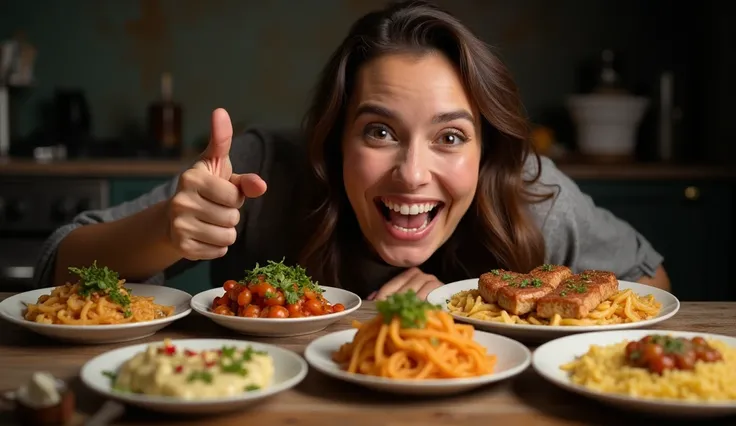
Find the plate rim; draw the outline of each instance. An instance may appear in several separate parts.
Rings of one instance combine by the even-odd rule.
[[[101,395],[124,401],[130,404],[152,406],[152,405],[174,407],[178,406],[201,407],[223,404],[235,404],[265,398],[295,387],[305,379],[310,369],[305,359],[295,352],[276,345],[246,340],[206,338],[191,338],[189,339],[171,339],[172,344],[185,346],[187,342],[197,341],[202,342],[221,342],[217,345],[228,344],[234,344],[243,346],[250,345],[255,345],[268,350],[275,350],[286,354],[293,359],[295,363],[299,365],[299,372],[281,383],[256,392],[245,392],[240,395],[200,400],[185,400],[155,395],[147,395],[119,392],[114,392],[110,386],[104,387],[97,386],[87,378],[92,373],[90,365],[101,358],[120,352],[132,350],[143,350],[156,342],[147,342],[124,346],[101,353],[85,362],[79,372],[79,378],[87,388]]]
[[[725,410],[736,410],[736,402],[712,402],[662,399],[650,398],[639,398],[626,395],[616,394],[593,390],[577,384],[570,382],[568,377],[561,379],[553,375],[545,368],[540,367],[540,362],[545,350],[558,345],[563,349],[566,341],[577,339],[581,340],[602,335],[620,335],[622,340],[626,334],[635,335],[628,338],[635,338],[639,336],[653,333],[662,334],[671,334],[675,336],[691,336],[695,335],[710,338],[720,339],[724,338],[736,342],[736,337],[716,333],[687,331],[666,329],[667,330],[636,329],[634,330],[609,330],[564,336],[548,341],[536,348],[532,356],[532,369],[546,381],[560,387],[585,396],[602,400],[614,401],[618,403],[634,404],[652,407],[673,408],[702,409],[702,411]]]
[[[502,330],[512,330],[534,332],[546,332],[550,333],[569,332],[577,334],[587,332],[610,331],[624,330],[647,327],[663,322],[671,318],[677,314],[681,308],[681,303],[675,295],[668,291],[654,287],[651,287],[658,291],[666,293],[670,297],[674,303],[674,307],[671,312],[650,319],[632,323],[609,324],[603,325],[569,326],[559,326],[524,324],[509,324],[498,322],[487,321],[469,318],[450,313],[456,320],[470,324]],[[477,284],[478,278],[468,278],[470,279],[461,280],[446,284],[430,292],[426,299],[429,301],[432,293],[439,294],[445,286],[465,284],[474,280]],[[618,280],[620,286],[623,282],[628,285],[647,286],[644,284],[623,280]],[[440,303],[441,307],[444,311],[449,312],[445,303]],[[457,291],[469,290],[473,287]]]
[[[280,324],[313,323],[330,319],[339,319],[356,311],[362,307],[363,302],[362,298],[355,293],[341,288],[326,286],[319,286],[323,289],[342,291],[355,298],[357,304],[353,307],[347,308],[343,311],[326,315],[296,318],[256,318],[220,315],[195,305],[197,296],[203,297],[207,293],[222,288],[218,287],[199,292],[190,299],[190,308],[196,312],[214,321],[221,320],[228,323],[254,324]]]
[[[304,349],[304,357],[311,367],[318,371],[331,377],[350,382],[375,385],[386,385],[396,387],[412,387],[439,388],[459,386],[468,386],[483,385],[508,379],[523,373],[530,367],[532,359],[532,352],[524,345],[516,340],[498,334],[475,330],[474,333],[490,335],[497,339],[505,341],[509,344],[521,348],[524,355],[524,361],[502,372],[496,372],[480,376],[465,378],[435,379],[414,380],[408,379],[393,379],[346,372],[339,369],[330,369],[324,368],[315,361],[316,353],[316,347],[320,340],[345,334],[346,338],[341,344],[346,343],[357,333],[357,329],[351,328],[325,334],[311,341]]]
[[[22,297],[28,293],[39,291],[51,291],[57,287],[49,287],[31,290],[25,292],[19,293],[0,301],[0,317],[10,322],[24,327],[48,330],[72,330],[85,332],[103,330],[126,330],[151,326],[167,324],[178,320],[187,316],[192,312],[191,303],[192,295],[183,290],[163,285],[132,283],[125,283],[133,288],[140,287],[150,287],[162,289],[175,293],[180,293],[188,298],[187,302],[182,301],[181,306],[187,306],[182,311],[171,316],[142,322],[118,324],[82,325],[64,324],[46,324],[29,321],[24,318],[20,318],[10,315],[3,310],[3,305],[12,303],[11,300],[16,300],[22,304]]]

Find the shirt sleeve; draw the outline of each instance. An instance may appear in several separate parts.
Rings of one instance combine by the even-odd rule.
[[[532,206],[532,213],[538,221],[545,239],[546,259],[547,263],[567,265],[576,273],[586,269],[596,269],[614,272],[619,280],[636,281],[644,276],[654,276],[656,269],[664,261],[663,256],[656,251],[643,235],[638,232],[627,222],[617,217],[608,210],[596,205],[592,198],[580,190],[576,183],[559,170],[550,159],[543,158],[541,179],[535,186],[535,192],[554,193],[553,197],[549,200]]]
[[[156,187],[147,193],[137,198],[109,208],[82,212],[73,219],[71,223],[62,226],[54,231],[44,244],[34,269],[33,286],[39,288],[55,286],[53,280],[58,246],[65,237],[76,228],[93,224],[111,222],[137,213],[155,204],[171,197],[175,192],[179,176],[176,177]],[[143,283],[154,284],[164,284],[163,272],[146,279]]]

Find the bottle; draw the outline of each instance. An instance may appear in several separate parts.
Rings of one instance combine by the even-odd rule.
[[[164,157],[179,157],[182,153],[182,109],[180,105],[173,100],[173,83],[171,73],[162,73],[161,82],[161,99],[150,104],[148,114],[149,134],[155,145],[154,150]]]

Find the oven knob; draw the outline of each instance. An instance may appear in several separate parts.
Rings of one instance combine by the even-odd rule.
[[[76,204],[73,199],[68,197],[64,197],[57,202],[52,210],[52,219],[58,221],[66,221],[70,220],[74,217],[75,213]]]
[[[22,220],[28,210],[27,204],[23,200],[17,199],[10,202],[5,207],[5,215],[10,222],[14,222]]]

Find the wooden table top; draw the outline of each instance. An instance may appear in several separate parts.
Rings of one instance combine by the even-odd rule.
[[[531,368],[513,379],[460,395],[437,398],[405,397],[379,393],[329,378],[312,370],[299,386],[271,398],[261,405],[245,411],[208,418],[175,418],[130,407],[115,424],[126,425],[156,424],[175,425],[257,425],[268,426],[281,425],[304,426],[347,425],[435,426],[454,425],[512,424],[517,426],[655,424],[652,420],[625,413],[563,390],[543,380]],[[105,401],[84,386],[78,378],[78,372],[86,361],[97,355],[116,348],[144,342],[157,342],[165,338],[237,338],[274,344],[302,353],[307,343],[323,334],[349,328],[351,319],[366,320],[375,314],[375,303],[365,302],[360,310],[319,333],[291,338],[256,338],[239,335],[215,324],[195,312],[146,339],[128,343],[87,346],[81,346],[52,341],[9,323],[3,323],[0,335],[0,391],[12,390],[28,380],[32,372],[43,369],[70,383],[77,396],[77,414],[71,424],[80,425]],[[678,315],[654,328],[717,333],[736,337],[736,303],[684,302]],[[0,424],[12,424],[12,413],[0,410]],[[728,418],[714,424],[736,424],[736,418]],[[9,297],[10,293],[0,293],[0,300]]]

